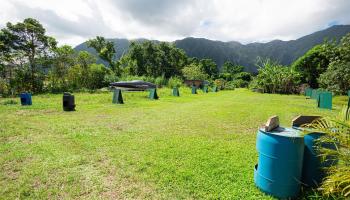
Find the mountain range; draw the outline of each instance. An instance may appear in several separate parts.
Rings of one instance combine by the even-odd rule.
[[[184,50],[189,57],[205,58],[209,58],[214,60],[220,69],[225,61],[230,61],[238,65],[241,65],[245,67],[245,71],[252,72],[257,72],[257,67],[255,64],[258,57],[272,59],[284,65],[289,65],[305,53],[314,46],[323,43],[325,39],[338,41],[350,31],[350,25],[336,25],[325,29],[305,36],[298,39],[289,41],[275,40],[265,43],[254,43],[244,44],[234,41],[227,42],[217,41],[201,38],[188,37],[181,40],[177,40],[173,42],[176,47]],[[127,53],[131,40],[125,39],[107,39],[114,42],[116,50],[116,59],[119,59],[123,54]],[[84,50],[96,55],[95,50],[87,47],[85,42],[75,47],[76,52]],[[142,42],[148,39],[137,39],[136,42]],[[157,43],[161,41],[152,40],[152,42]],[[103,62],[100,59],[99,62]]]

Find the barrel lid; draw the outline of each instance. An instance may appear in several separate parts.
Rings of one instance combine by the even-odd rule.
[[[291,128],[289,128],[279,127],[269,132],[265,132],[264,129],[260,129],[260,131],[267,134],[271,134],[285,137],[303,137],[303,136],[299,130]]]

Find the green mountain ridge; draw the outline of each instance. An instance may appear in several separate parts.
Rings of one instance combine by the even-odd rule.
[[[184,50],[189,57],[205,58],[209,58],[214,60],[220,68],[226,60],[245,67],[245,71],[252,72],[257,72],[257,67],[255,64],[258,57],[265,58],[270,58],[279,62],[284,65],[289,65],[305,53],[314,46],[322,43],[325,39],[339,41],[343,36],[350,32],[350,25],[336,25],[329,28],[305,36],[298,39],[289,41],[275,40],[265,43],[254,42],[256,43],[242,44],[235,41],[224,42],[211,40],[203,38],[196,38],[190,37],[179,40],[173,42],[176,47]],[[131,40],[123,39],[107,39],[114,42],[116,50],[116,59],[119,59],[123,54],[127,53]],[[85,42],[75,47],[75,51],[80,51],[85,50],[96,55],[94,49],[87,47]],[[132,41],[140,42],[147,41],[147,39],[138,39]],[[157,43],[161,41],[152,40],[152,42]],[[103,63],[100,59],[99,63]]]

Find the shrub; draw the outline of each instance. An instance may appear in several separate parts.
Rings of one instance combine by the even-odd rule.
[[[300,74],[295,71],[291,68],[284,66],[278,64],[268,59],[263,61],[259,69],[259,73],[253,81],[250,87],[255,89],[259,89],[266,93],[281,93],[285,94],[294,93],[298,92],[298,86],[300,82]]]
[[[109,84],[105,82],[104,79],[107,74],[111,74],[111,70],[103,65],[101,64],[90,64],[88,70],[88,75],[87,88],[92,89],[92,90],[102,88]]]
[[[109,74],[106,74],[104,77],[104,82],[108,83],[117,82],[119,81],[119,78],[113,73]]]
[[[189,80],[206,80],[208,78],[208,74],[206,74],[202,68],[198,65],[194,63],[191,64],[183,68],[182,71],[185,78]]]
[[[237,87],[236,86],[234,81],[228,81],[227,83],[226,81],[225,88],[223,89],[228,90],[233,90]]]
[[[321,87],[333,92],[336,94],[346,94],[347,92],[350,88],[350,62],[332,62],[329,67],[325,73],[321,74],[320,78],[318,79]]]
[[[160,76],[155,79],[155,84],[159,87],[166,86],[167,84],[167,80],[164,75]]]
[[[0,78],[0,96],[5,96],[9,94],[9,88],[7,83],[4,79]]]
[[[171,77],[168,81],[168,87],[171,88],[178,87],[178,88],[182,86],[183,82],[182,79],[177,76],[173,76],[175,77]]]
[[[225,83],[227,82],[223,79],[217,79],[214,81],[214,85],[216,85],[220,90],[221,88],[221,90],[225,88]]]
[[[241,79],[237,79],[232,81],[231,81],[233,85],[237,88],[244,88],[248,87],[249,83],[250,82]]]

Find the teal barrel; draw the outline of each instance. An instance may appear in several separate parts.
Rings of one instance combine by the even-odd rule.
[[[203,89],[202,89],[204,93],[208,93],[208,86],[207,85],[203,86]]]
[[[318,106],[319,108],[332,109],[332,93],[330,92],[319,92],[318,97]]]
[[[192,86],[191,90],[192,92],[192,94],[197,94],[197,87],[196,86]]]
[[[156,100],[160,99],[159,98],[159,96],[158,96],[156,88],[149,89],[150,93],[149,94],[149,99]]]
[[[305,145],[304,156],[304,160],[302,176],[302,182],[307,186],[312,187],[316,186],[321,183],[322,180],[325,174],[322,168],[322,164],[321,160],[318,156],[318,154],[316,150],[316,141],[323,135],[320,133],[310,133],[312,134],[305,135],[304,140]]]
[[[312,95],[312,90],[314,89],[310,88],[306,88],[305,91],[305,96],[311,97]]]
[[[259,155],[258,164],[255,168],[254,177],[255,184],[263,191],[273,196],[280,198],[292,198],[298,196],[299,192],[300,192],[303,160],[304,150],[304,138],[300,135],[300,131],[290,128],[283,128],[279,127],[271,132],[266,132],[260,129],[258,132],[256,145]]]
[[[302,183],[309,187],[316,187],[320,185],[323,179],[326,175],[325,168],[329,167],[337,163],[337,159],[335,157],[329,156],[324,160],[320,157],[320,154],[317,149],[317,143],[320,138],[325,135],[324,133],[320,133],[314,132],[316,133],[311,133],[304,136],[304,141],[305,145],[304,156],[302,176]],[[324,143],[324,142],[320,144],[324,148],[336,150],[336,146],[331,143]]]
[[[174,87],[172,91],[172,95],[178,97],[180,96],[179,89],[180,88]]]
[[[312,99],[316,99],[317,101],[318,97],[318,90],[316,89],[312,89],[311,93],[311,97]]]
[[[212,91],[213,92],[218,92],[218,87],[217,86],[213,86]]]

